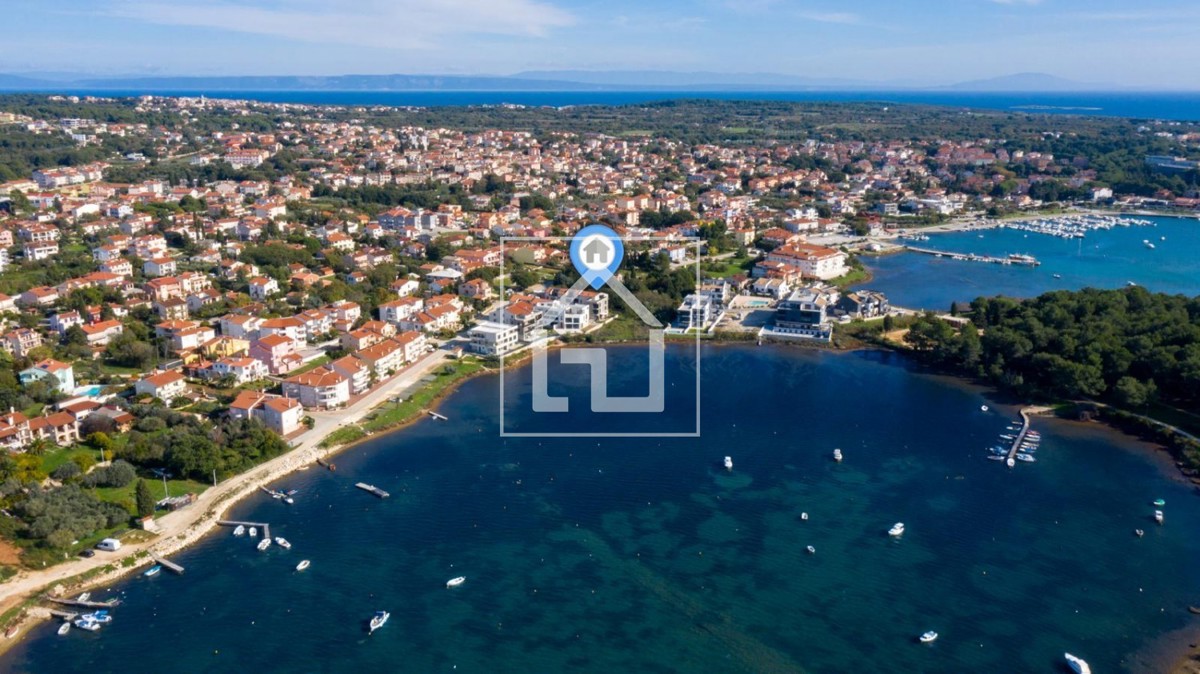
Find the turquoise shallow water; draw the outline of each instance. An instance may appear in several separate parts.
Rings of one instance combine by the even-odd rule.
[[[471,380],[439,407],[450,422],[427,421],[339,454],[336,474],[313,468],[276,484],[299,489],[294,507],[256,495],[234,508],[232,518],[268,522],[295,547],[260,553],[222,529],[176,557],[187,575],[130,578],[111,589],[125,600],[99,634],[56,635],[49,624],[0,660],[0,670],[16,672],[406,671],[509,672],[761,672],[765,671],[1058,672],[1063,650],[1086,657],[1098,673],[1115,671],[1156,635],[1189,624],[1186,606],[1199,598],[1200,503],[1126,439],[1098,427],[1039,422],[1045,439],[1036,464],[1007,469],[982,455],[1014,413],[965,387],[913,372],[901,356],[871,352],[844,354],[736,346],[704,350],[701,439],[603,440],[502,439],[497,436],[497,379]],[[691,352],[676,346],[667,357],[673,392],[691,375]],[[378,608],[393,612],[387,627],[367,638],[362,624]],[[377,484],[393,494],[381,501],[354,488],[357,480]],[[1151,500],[1168,499],[1166,526],[1153,525]],[[527,390],[528,370],[519,370],[511,381],[515,392]],[[942,634],[931,647],[914,642],[927,628]],[[898,519],[909,529],[899,541],[884,533]],[[615,353],[634,372],[639,349]],[[447,591],[446,579],[467,575],[466,585]],[[731,474],[719,467],[726,453],[736,461]],[[834,446],[846,452],[842,465],[829,459]],[[292,567],[306,557],[313,567],[299,575]],[[509,413],[520,416],[520,401],[509,400]]]
[[[930,235],[930,240],[916,244],[930,249],[995,256],[1022,253],[1035,255],[1043,264],[1035,268],[950,260],[917,253],[905,253],[864,260],[875,278],[863,286],[884,292],[896,306],[945,310],[955,301],[968,302],[979,296],[1004,295],[1014,297],[1032,297],[1051,290],[1124,287],[1130,280],[1155,292],[1200,294],[1200,220],[1158,217],[1146,218],[1156,224],[1150,227],[1132,227],[1090,232],[1082,239],[1067,239],[1003,228],[974,232],[960,232]],[[1151,250],[1141,242],[1148,239],[1157,246]]]

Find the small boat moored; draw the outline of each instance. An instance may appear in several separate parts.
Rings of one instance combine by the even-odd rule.
[[[264,537],[256,546],[259,551],[265,551],[270,547],[271,543],[270,539]]]
[[[1072,671],[1078,674],[1091,674],[1090,668],[1086,661],[1069,653],[1064,653],[1064,657]]]
[[[101,627],[100,623],[84,616],[74,620],[74,626],[81,629],[94,632],[99,630]]]
[[[311,563],[310,560],[302,560],[296,567],[296,571],[303,571],[309,567]]]
[[[724,456],[724,466],[726,470],[733,470],[733,462],[731,456]]]
[[[809,554],[815,554],[816,550],[814,546],[810,545],[809,544],[806,548],[806,549]]]
[[[838,462],[841,462],[843,459],[843,455],[840,449],[833,449],[833,459]]]
[[[1160,498],[1153,501],[1153,505],[1159,508],[1165,506],[1165,500]]]
[[[807,512],[802,512],[799,518],[803,521],[808,521],[809,517]]]
[[[248,531],[250,537],[257,537],[258,532],[257,527],[250,527]]]
[[[1140,538],[1144,536],[1144,530],[1140,529],[1135,529],[1135,535]]]
[[[1159,510],[1154,510],[1154,518],[1157,523],[1162,524],[1164,519],[1163,511]]]
[[[148,577],[152,577],[160,573],[162,569],[162,565],[155,564],[155,565],[146,570],[143,574],[143,576]]]
[[[70,630],[71,626],[71,622],[63,622],[63,624],[58,628],[57,633],[59,635],[66,635]]]
[[[905,531],[905,525],[901,522],[897,522],[887,532],[889,536],[897,537],[902,535]]]
[[[274,542],[282,548],[286,549],[290,549],[292,547],[289,541],[282,537],[276,537]]]
[[[245,525],[239,525],[233,530],[233,535],[239,537],[244,535],[246,531]]]
[[[451,579],[446,582],[446,587],[451,588],[459,586],[466,582],[466,576],[460,576]]]
[[[377,611],[370,620],[369,625],[369,632],[373,633],[376,630],[384,626],[390,617],[390,613],[383,611]]]
[[[921,643],[930,643],[936,640],[939,636],[937,632],[932,630],[924,633],[918,638]]]

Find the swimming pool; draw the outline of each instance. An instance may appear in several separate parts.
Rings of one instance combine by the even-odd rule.
[[[74,390],[73,395],[77,396],[98,397],[103,393],[106,387],[103,385],[96,385],[78,387]]]

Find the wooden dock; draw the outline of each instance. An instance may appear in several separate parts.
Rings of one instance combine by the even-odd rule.
[[[905,245],[903,249],[912,252],[947,258],[959,261],[981,262],[1007,265],[1028,266],[1035,267],[1041,264],[1035,257],[1025,255],[1013,257],[997,257],[981,255],[970,253],[961,253],[931,249],[913,246]]]
[[[51,609],[47,609],[47,612],[50,616],[58,618],[68,622],[73,621],[80,614],[75,612],[62,611]]]
[[[380,498],[388,498],[391,494],[375,486],[360,482],[355,485],[356,487],[374,495]]]
[[[265,538],[270,538],[269,523],[248,522],[224,520],[218,520],[217,525],[235,527],[241,525],[247,528],[254,527],[261,529]]]
[[[158,564],[176,574],[182,575],[185,571],[184,567],[167,559],[151,553],[151,558]]]
[[[326,468],[331,471],[336,471],[336,465],[329,461],[323,458],[319,458],[315,460],[319,465]]]
[[[1019,451],[1023,441],[1031,428],[1031,418],[1026,410],[1023,408],[1020,412],[1023,420],[1023,424],[1021,429],[1013,443],[1011,448],[1007,455],[1006,464],[1015,463],[1015,456]]]
[[[116,606],[121,602],[116,598],[103,602],[84,601],[58,598],[45,596],[44,599],[51,602],[62,605],[85,608],[111,608]]]

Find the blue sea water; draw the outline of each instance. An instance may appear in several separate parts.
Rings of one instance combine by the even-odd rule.
[[[1200,294],[1200,220],[1188,218],[1138,217],[1155,223],[1150,227],[1123,227],[1089,232],[1084,239],[1068,239],[1004,228],[979,231],[936,234],[916,245],[929,249],[994,256],[1018,253],[1033,255],[1043,263],[1038,267],[1011,266],[954,260],[915,253],[905,253],[862,259],[874,277],[862,286],[884,292],[894,305],[910,308],[947,310],[952,302],[968,302],[979,296],[1032,297],[1051,290],[1124,287],[1131,281],[1152,291],[1193,296]],[[1143,239],[1153,242],[1154,250],[1144,245]]]
[[[1082,92],[1078,93],[911,91],[545,91],[256,91],[148,89],[109,90],[66,89],[58,93],[103,96],[136,96],[146,94],[180,96],[205,96],[307,104],[412,106],[422,107],[513,104],[532,106],[619,105],[683,99],[906,103],[1051,114],[1069,114],[1176,120],[1200,120],[1200,92]]]
[[[1064,650],[1087,658],[1096,672],[1117,672],[1159,635],[1190,623],[1186,608],[1199,594],[1200,502],[1136,443],[1097,426],[1039,421],[1044,440],[1038,463],[1008,469],[982,455],[1015,412],[964,386],[915,372],[900,355],[877,352],[838,354],[771,347],[704,348],[701,439],[500,439],[496,377],[472,379],[438,407],[449,422],[426,421],[339,454],[336,473],[315,468],[275,483],[300,490],[292,507],[259,495],[236,505],[229,517],[269,523],[295,547],[256,552],[251,541],[219,530],[174,558],[188,568],[184,576],[133,577],[96,596],[121,596],[112,624],[94,635],[75,630],[60,638],[48,624],[0,659],[0,670],[11,672],[450,672],[1010,672],[1061,671]],[[671,381],[687,381],[695,362],[689,348],[676,346],[667,355]],[[363,622],[379,608],[392,611],[388,625],[368,638]],[[612,349],[620,370],[640,367],[641,349]],[[393,495],[381,501],[353,487],[358,480],[377,484]],[[1167,499],[1165,526],[1153,524],[1151,500]],[[916,644],[916,636],[932,628],[942,637],[932,645]],[[908,526],[900,540],[884,534],[897,519]],[[515,391],[527,390],[529,369],[517,369]],[[447,578],[467,576],[464,586],[446,590]],[[313,561],[303,574],[292,570],[300,558]],[[841,465],[829,458],[834,446],[846,453]],[[727,453],[736,463],[731,473],[719,465]],[[510,400],[509,414],[531,416]]]

